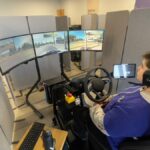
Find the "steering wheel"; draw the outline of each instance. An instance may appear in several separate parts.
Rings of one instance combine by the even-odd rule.
[[[104,102],[110,95],[112,91],[112,78],[108,71],[106,69],[99,67],[96,68],[91,70],[87,73],[87,74],[84,81],[84,90],[89,99],[92,100],[92,101],[100,104]],[[106,89],[106,85],[108,85],[107,89]],[[106,92],[107,93],[103,93],[105,92]],[[105,89],[105,90],[106,91],[103,90]]]

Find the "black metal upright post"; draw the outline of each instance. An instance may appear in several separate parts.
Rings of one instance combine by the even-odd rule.
[[[33,85],[29,91],[26,96],[26,104],[33,109],[33,110],[38,116],[38,117],[42,119],[44,117],[42,113],[39,112],[41,111],[39,111],[30,103],[29,98],[29,97],[32,92],[38,85],[38,84],[41,80],[40,70],[39,67],[38,60],[35,54],[35,63],[37,72],[38,78],[34,85]],[[34,54],[35,52],[35,47],[33,43]],[[31,35],[32,41],[34,44],[33,38]]]
[[[60,63],[61,71],[61,75],[68,81],[70,81],[66,74],[65,75],[63,64],[63,53],[60,53],[59,58],[60,56]]]
[[[60,53],[59,57],[60,55],[60,63],[61,71],[61,75],[68,81],[70,81],[66,74],[65,75],[63,64],[63,53]],[[68,51],[70,51],[70,45],[69,42],[70,44],[69,39],[69,31],[67,31],[67,41],[68,47]]]
[[[42,113],[39,111],[30,103],[29,98],[29,97],[32,92],[38,85],[38,84],[41,80],[41,78],[39,66],[38,59],[36,55],[35,47],[33,37],[33,35],[31,35],[32,42],[33,44],[33,48],[35,56],[35,63],[37,72],[38,78],[34,85],[33,85],[29,91],[26,96],[26,103],[30,108],[31,106],[31,108],[38,116],[38,117],[42,119],[44,117]],[[30,34],[31,32],[30,31],[28,19],[27,17],[27,21]]]

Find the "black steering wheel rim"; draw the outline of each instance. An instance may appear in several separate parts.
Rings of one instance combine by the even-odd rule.
[[[96,103],[102,104],[111,94],[112,90],[112,78],[109,72],[105,69],[101,67],[96,67],[98,68],[95,68],[89,71],[86,76],[84,82],[84,90],[86,94],[90,100]],[[106,76],[109,80],[109,86],[107,94],[103,96],[99,99],[93,98],[93,95],[92,97],[88,88],[89,79],[91,75],[92,72],[96,73],[97,70],[102,70],[105,74],[106,75],[105,78]],[[98,77],[101,78],[103,77]]]

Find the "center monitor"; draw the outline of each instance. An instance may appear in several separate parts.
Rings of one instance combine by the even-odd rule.
[[[60,53],[68,50],[67,33],[66,31],[61,31],[59,32],[53,32],[43,33],[33,34],[33,38],[36,52],[37,57],[38,56],[42,56],[47,54],[56,53]]]
[[[86,35],[85,31],[81,30],[76,30],[78,31],[69,31],[69,45],[70,43],[69,47],[70,45],[70,50],[73,51],[85,50],[86,48]]]

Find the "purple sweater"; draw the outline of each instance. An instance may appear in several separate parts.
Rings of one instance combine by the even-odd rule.
[[[109,135],[108,140],[112,148],[112,150],[118,150],[118,148],[119,144],[127,138],[130,137],[140,137],[146,135],[150,135],[150,103],[144,99],[140,92],[139,87],[133,87],[135,88],[130,88],[119,94],[113,98],[105,108],[104,110],[105,114],[104,119],[104,126],[106,130]]]

